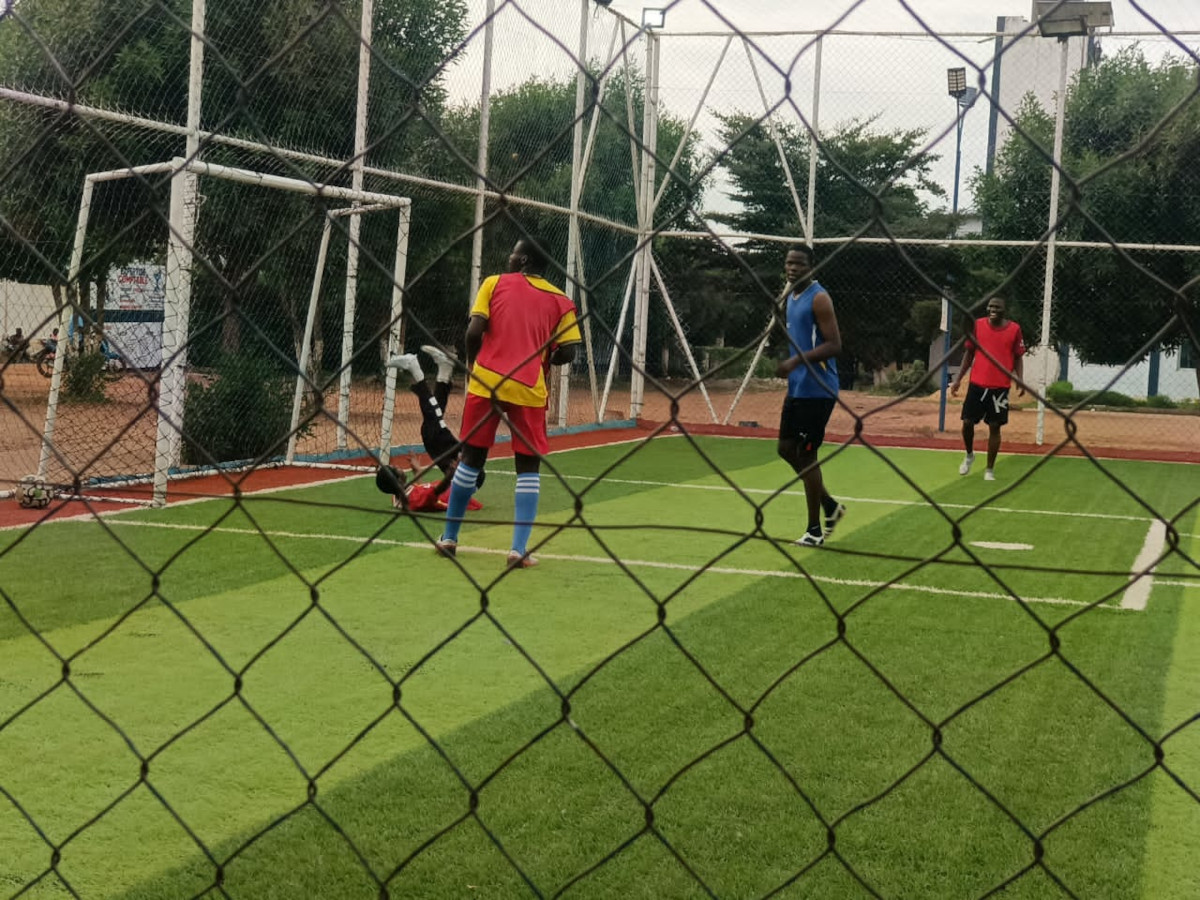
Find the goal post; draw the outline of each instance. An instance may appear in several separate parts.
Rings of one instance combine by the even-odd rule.
[[[64,427],[63,387],[72,349],[64,339],[55,360],[48,397],[38,473],[41,478],[54,481],[150,482],[153,486],[151,505],[165,504],[170,479],[183,474],[183,442],[194,322],[193,291],[199,217],[204,200],[199,188],[204,178],[350,203],[347,207],[321,210],[322,231],[301,338],[266,345],[273,357],[283,357],[294,371],[290,413],[283,405],[283,422],[291,421],[287,435],[279,434],[280,452],[261,462],[272,464],[312,464],[319,454],[298,453],[297,436],[306,429],[302,407],[305,390],[324,390],[312,379],[314,334],[333,223],[340,218],[394,212],[398,220],[391,271],[379,265],[380,275],[392,281],[386,333],[378,335],[389,356],[399,351],[411,216],[410,198],[361,190],[177,157],[168,162],[88,174],[84,179],[68,281],[80,288],[98,184],[105,182],[166,176],[170,179],[169,227],[158,252],[165,252],[162,293],[161,363],[158,371],[127,378],[135,383],[142,381],[153,402],[137,410],[133,419],[117,428],[107,444],[100,436],[78,451],[71,442],[85,426]],[[327,458],[350,456],[356,450],[374,462],[386,461],[391,449],[395,401],[396,372],[385,368],[376,442],[359,436],[347,426],[352,368],[356,359],[353,341],[341,340],[335,450],[324,451]],[[126,459],[117,450],[137,438],[147,441],[148,420],[153,418],[152,458],[137,450]],[[353,322],[357,273],[349,272],[344,320]],[[59,311],[60,334],[65,335],[79,311],[69,303]],[[312,271],[309,266],[289,259],[283,264],[289,272]],[[292,252],[312,256],[312,244]],[[284,344],[297,350],[295,356],[278,348]],[[203,329],[211,342],[214,324]],[[304,240],[288,231],[295,245]],[[209,260],[209,267],[221,265],[220,261]],[[372,433],[374,424],[361,430]]]
[[[326,212],[318,251],[301,344],[285,462],[291,464],[295,463],[304,392],[306,387],[312,387],[309,374],[312,370],[312,343],[334,220],[339,218],[366,214],[396,208],[399,214],[396,242],[396,256],[393,269],[388,341],[388,356],[398,353],[401,345],[401,321],[403,310],[403,280],[406,275],[408,242],[411,225],[411,205],[397,207],[381,204],[367,206],[353,206]],[[337,448],[344,452],[348,447],[348,433],[346,425],[350,398],[350,380],[345,376],[349,373],[352,345],[343,341],[343,373],[339,381],[339,413],[337,425]],[[382,409],[381,436],[378,451],[380,462],[385,462],[390,452],[394,416],[395,372],[388,369]]]

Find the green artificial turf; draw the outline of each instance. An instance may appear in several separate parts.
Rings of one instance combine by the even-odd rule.
[[[803,492],[766,441],[682,438],[556,454],[544,470],[536,569],[504,573],[511,518],[512,468],[496,462],[453,562],[431,553],[439,518],[394,515],[368,479],[0,533],[0,886],[24,896],[159,897],[203,894],[266,897],[484,896],[683,897],[977,897],[1006,884],[1002,897],[1191,898],[1199,889],[1189,848],[1200,838],[1200,710],[1200,525],[1195,507],[1200,475],[1177,465],[1004,457],[996,484],[958,476],[950,453],[846,448],[825,463],[826,484],[850,511],[824,549],[792,546],[804,527]],[[1145,610],[1123,608],[1129,573],[1155,515],[1172,520],[1180,545],[1166,545]],[[65,584],[44,577],[50,566],[70,572]]]

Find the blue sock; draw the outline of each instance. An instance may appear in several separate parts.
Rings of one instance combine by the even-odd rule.
[[[446,539],[457,541],[462,522],[470,499],[476,491],[479,470],[460,462],[455,470],[447,502],[446,520],[442,537]]]
[[[527,552],[527,545],[532,532],[533,523],[536,518],[540,494],[540,473],[518,473],[515,491],[515,515],[512,550],[523,555]]]

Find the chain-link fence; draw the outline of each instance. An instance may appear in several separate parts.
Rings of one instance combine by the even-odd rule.
[[[1195,463],[1200,461],[1200,17],[1181,3],[1118,3],[1116,26],[1098,24],[1109,4],[1038,3],[1064,34],[1045,36],[1025,18],[968,14],[948,25],[914,2],[834,4],[818,13],[764,12],[693,0],[641,12],[587,0],[278,0],[9,0],[0,21],[0,482],[16,530],[0,544],[1,639],[12,643],[0,667],[0,833],[21,845],[0,881],[12,896],[264,896],[225,877],[281,836],[302,855],[350,854],[310,882],[311,896],[438,896],[470,890],[475,866],[496,896],[548,894],[694,896],[1117,896],[1078,871],[1109,853],[1111,838],[1047,862],[1047,844],[1161,779],[1171,781],[1179,834],[1200,836],[1192,689],[1166,702],[1113,688],[1096,672],[1104,641],[1126,639],[1088,616],[1146,607],[1122,592],[1170,569],[1175,618],[1146,647],[1185,641],[1197,583]],[[537,243],[578,315],[581,349],[567,366],[545,366],[550,430],[602,446],[607,433],[636,447],[581,474],[548,465],[573,527],[593,535],[619,574],[594,595],[644,598],[658,620],[588,662],[576,687],[559,689],[562,648],[528,642],[491,604],[504,587],[450,562],[436,589],[462,618],[414,625],[339,606],[336,585],[394,543],[358,500],[293,500],[355,551],[335,561],[300,545],[278,513],[242,500],[269,468],[285,467],[280,484],[369,471],[423,447],[422,418],[388,361],[402,352],[453,356],[453,389],[466,383],[464,326],[479,287],[520,239]],[[829,571],[793,556],[722,630],[734,659],[776,654],[777,674],[745,698],[668,617],[693,585],[663,587],[588,516],[616,484],[663,486],[690,470],[664,456],[645,475],[619,472],[629,459],[682,432],[710,474],[748,503],[753,521],[626,522],[668,534],[701,581],[732,576],[739,547],[762,540],[771,505],[812,473],[759,497],[696,434],[774,435],[785,387],[775,367],[797,347],[785,328],[788,248],[806,246],[836,311],[838,396],[822,457],[834,465],[864,446],[903,485],[890,500],[941,517],[918,527],[911,552],[864,544]],[[1004,448],[1028,452],[1029,470],[1011,488],[1036,487],[1058,455],[1086,455],[1130,510],[1082,506],[1061,541],[1088,543],[1086,516],[1153,522],[1140,556],[1010,567],[985,562],[963,532],[994,499],[942,497],[881,447],[959,450],[962,357],[992,298],[1002,297],[1029,350],[1016,377]],[[891,665],[890,648],[851,615],[948,559],[961,568],[931,592],[1065,604],[1064,619],[1029,614],[1041,649],[1007,669],[971,635],[980,669],[938,714]],[[1038,786],[1063,801],[1049,819],[1002,799],[995,757],[947,753],[942,737],[1029,672],[1065,670],[1073,692],[1041,735],[1088,731],[1100,718],[1150,756],[1142,771],[1107,769],[1087,787]],[[202,714],[189,706],[147,739],[117,696],[89,691],[81,655],[110,652],[159,604],[187,630],[175,652],[217,662],[220,701]],[[882,720],[849,695],[789,700],[787,752],[755,732],[757,715],[811,671],[858,660],[845,683],[908,709],[925,750],[910,767],[872,770],[869,791],[836,815],[825,802],[841,790],[835,748],[868,748]],[[250,666],[284,655],[282,681],[309,686],[326,650],[304,656],[302,630],[316,619],[386,683],[383,701],[318,710],[352,730],[316,750],[296,736],[306,697],[247,699]],[[294,763],[301,780],[283,785],[274,769],[221,761],[242,792],[275,798],[223,828],[201,802],[205,769],[160,772],[155,761],[235,711]],[[549,755],[537,785],[606,816],[629,801],[644,824],[620,840],[585,828],[525,846],[519,813],[485,813],[487,788]],[[518,740],[459,666],[478,626],[490,626],[553,693],[556,712]],[[998,836],[977,860],[930,861],[917,840],[890,845],[873,816],[883,801],[946,769],[958,780],[920,794],[931,818],[988,820]],[[164,582],[224,589],[235,534],[262,537],[280,582],[237,597],[252,621],[240,664],[222,648],[230,622],[189,610]],[[653,697],[649,761],[598,739],[595,722],[585,685],[600,673]],[[397,857],[370,824],[380,802],[370,789],[323,804],[320,779],[353,755],[388,790],[411,791],[413,820]],[[189,535],[184,545],[146,549],[105,518],[110,505],[229,495],[218,514],[157,521]],[[152,822],[179,834],[183,849],[130,864],[128,878],[78,880],[69,861],[92,841],[128,848]],[[836,625],[828,643],[779,647],[740,617],[796,637],[759,603],[817,603]],[[38,773],[38,729],[81,718],[80,744],[108,749]],[[733,824],[759,805],[821,834],[745,843]],[[409,772],[371,741],[393,711],[411,727],[423,765]],[[1097,457],[1184,461],[1175,496]],[[737,737],[672,738],[708,702],[738,716]],[[439,670],[452,712],[405,705],[411,677]],[[42,587],[67,572],[104,596],[93,616],[63,609],[73,590]],[[475,718],[471,740],[506,749],[463,763],[441,729]],[[44,508],[41,486],[95,530],[74,545]],[[121,677],[172,680],[171,657],[127,651],[139,661]],[[692,790],[722,798],[664,827],[654,818]],[[272,631],[267,607],[300,584],[308,606]],[[640,843],[648,834],[677,877],[655,880]],[[970,877],[910,883],[894,873],[942,866]],[[642,659],[648,634],[678,653],[659,669]],[[562,634],[599,625],[538,607]],[[713,552],[690,530],[711,524],[733,543]],[[1194,876],[1157,895],[1143,877],[1141,896],[1196,896]],[[475,850],[455,846],[464,820],[487,835]],[[1080,618],[1088,635],[1073,657],[1060,638]],[[438,523],[414,517],[414,542],[429,549]],[[396,660],[371,632],[404,640],[422,636]],[[916,653],[925,663],[953,656],[946,637]],[[628,883],[603,881],[615,860],[633,860]],[[66,778],[92,786],[54,796],[43,785]],[[698,788],[692,776],[720,760],[715,782]],[[82,760],[105,761],[97,791]],[[748,583],[765,576],[758,563],[735,572]],[[672,679],[692,684],[672,711]],[[82,640],[59,630],[99,622]],[[947,525],[947,547],[922,543]],[[462,866],[462,885],[437,871]]]

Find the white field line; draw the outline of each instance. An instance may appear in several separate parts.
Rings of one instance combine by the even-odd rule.
[[[1161,556],[1166,540],[1167,531],[1165,522],[1156,520],[1151,522],[1143,545],[1132,566],[1132,572],[1145,572],[1145,574],[1133,581],[1122,596],[1120,607],[1124,609],[1145,610],[1154,584],[1154,563]]]
[[[1008,551],[1025,551],[1035,549],[1034,545],[1026,543],[996,542],[990,541],[971,541],[971,546],[987,549],[1003,550]]]
[[[937,503],[938,507],[946,509],[976,510],[980,512],[992,512],[1137,522],[1156,521],[1148,516],[1077,512],[1073,511],[1014,508],[990,505],[947,503]],[[724,484],[716,485],[703,485],[687,483],[674,483],[644,480],[629,480],[604,477],[603,484],[622,484],[651,487],[666,487],[691,490],[734,492],[734,488]],[[855,503],[902,506],[926,507],[930,505],[922,500],[906,500],[856,497],[839,495],[837,499],[848,504]],[[783,496],[803,496],[803,490],[778,491],[773,489],[739,488],[740,493],[751,495],[770,495],[778,493]],[[554,476],[569,480],[595,481],[594,476]],[[513,474],[510,472],[500,472],[499,474]]]
[[[42,526],[65,522],[92,521],[98,518],[109,518],[123,516],[133,512],[143,512],[148,508],[145,504],[124,509],[95,512],[85,509],[81,512],[70,515],[57,514]],[[355,476],[334,477],[306,483],[280,485],[242,493],[242,497],[259,496],[311,487],[315,487],[343,483],[356,477],[366,477],[365,475]],[[169,502],[167,507],[172,509],[215,500],[233,500],[232,495],[213,495]],[[88,495],[86,499],[93,502],[116,503],[124,502],[110,497]],[[0,532],[13,530],[32,528],[31,522],[14,525],[0,527]],[[70,500],[80,500],[83,498],[73,497]]]
[[[859,579],[845,579],[819,575],[808,575],[798,572],[713,566],[702,569],[694,565],[622,558],[621,562],[627,567],[707,573],[749,577],[811,580],[832,585],[871,588],[884,587],[884,582]],[[252,536],[360,543],[366,538],[335,534],[303,533],[220,527],[210,529],[206,526],[122,520],[111,523],[123,526],[195,531]],[[889,584],[886,589],[944,596],[1012,601],[1012,596],[1003,593],[957,590],[910,584]],[[617,565],[610,557],[545,553],[538,551],[538,559],[605,565]],[[1024,602],[1078,607],[1089,606],[1090,602],[1056,597],[1023,597]],[[432,544],[421,541],[399,541],[375,537],[371,543],[388,546],[432,551]],[[459,546],[458,553],[464,553],[506,556],[507,550],[465,547]],[[1100,605],[1101,609],[1116,610],[1117,607]]]

